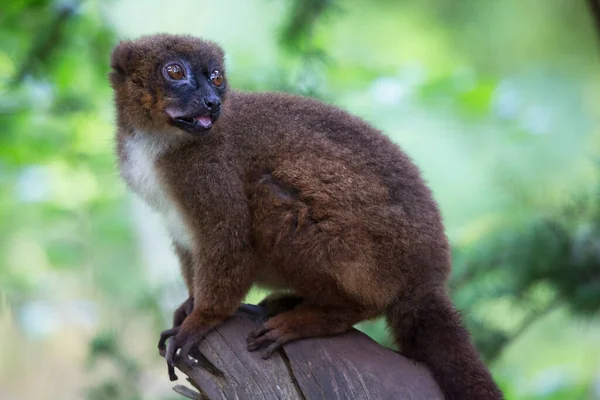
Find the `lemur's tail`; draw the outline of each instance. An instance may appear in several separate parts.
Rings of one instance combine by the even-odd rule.
[[[388,322],[403,355],[423,363],[429,368],[447,400],[494,400],[503,398],[502,392],[498,388],[480,357],[451,300],[444,290],[440,289],[417,294],[400,296],[387,310]]]

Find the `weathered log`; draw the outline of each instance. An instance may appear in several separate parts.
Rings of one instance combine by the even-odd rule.
[[[377,399],[443,399],[443,395],[425,367],[381,346],[364,334],[356,330],[334,337],[314,338],[292,342],[286,345],[267,360],[262,359],[259,352],[249,352],[246,348],[246,336],[264,317],[263,310],[255,306],[245,306],[227,321],[206,336],[195,355],[200,365],[191,369],[178,358],[176,366],[185,374],[198,393],[179,384],[173,389],[183,396],[194,399]]]

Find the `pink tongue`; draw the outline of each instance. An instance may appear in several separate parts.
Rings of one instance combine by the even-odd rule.
[[[195,118],[198,123],[202,126],[204,127],[208,127],[211,126],[212,122],[212,118],[210,116],[206,115],[204,116],[200,116]]]

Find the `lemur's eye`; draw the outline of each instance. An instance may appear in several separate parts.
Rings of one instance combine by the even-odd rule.
[[[177,63],[173,63],[168,65],[163,69],[168,77],[174,80],[180,80],[184,78],[185,76],[184,70],[182,66]]]
[[[211,73],[210,77],[211,83],[218,87],[222,85],[223,81],[223,76],[220,71],[216,70],[215,70]]]

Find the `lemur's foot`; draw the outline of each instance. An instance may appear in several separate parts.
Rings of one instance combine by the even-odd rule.
[[[261,353],[262,358],[267,359],[278,349],[284,344],[298,338],[297,334],[290,330],[288,331],[285,326],[281,324],[273,323],[273,319],[270,319],[253,331],[248,335],[247,342],[247,349],[250,351],[254,351],[264,347]]]
[[[309,304],[303,303],[297,307],[271,318],[249,334],[247,341],[247,350],[253,351],[263,348],[261,355],[265,359],[270,357],[274,352],[286,343],[297,339],[333,335],[342,333],[350,329],[354,323],[364,319],[363,312],[352,309],[340,308],[322,308]]]
[[[275,351],[285,344],[293,340],[305,338],[336,335],[350,330],[354,324],[368,318],[374,318],[377,314],[377,310],[363,307],[333,306],[321,306],[303,301],[292,309],[275,316],[248,334],[248,350],[253,351],[263,348],[261,354],[262,358],[269,358]]]

